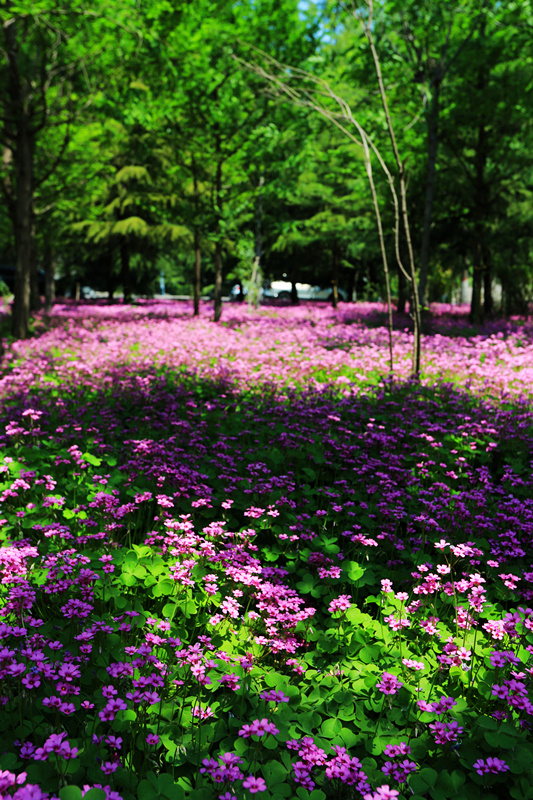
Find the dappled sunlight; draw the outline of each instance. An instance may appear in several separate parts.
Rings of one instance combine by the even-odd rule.
[[[426,796],[437,774],[454,798],[494,800],[529,774],[531,755],[533,601],[533,413],[520,387],[532,343],[518,325],[469,337],[428,335],[423,383],[385,381],[387,332],[367,324],[376,308],[311,306],[254,312],[228,306],[222,325],[212,323],[207,307],[198,320],[185,314],[183,305],[149,302],[133,307],[59,306],[51,329],[12,348],[2,376],[0,603],[2,607],[0,669],[4,755],[0,757],[0,790],[7,798],[32,785],[35,798],[179,798],[299,797],[305,800]],[[410,333],[395,331],[400,376],[409,374]]]

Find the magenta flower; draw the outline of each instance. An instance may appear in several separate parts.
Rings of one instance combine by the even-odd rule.
[[[146,742],[150,745],[156,745],[160,742],[160,737],[156,734],[149,734],[146,738]]]
[[[253,794],[260,792],[266,791],[267,787],[264,779],[260,777],[256,778],[251,775],[243,781],[243,787],[249,790]]]
[[[210,706],[208,706],[204,709],[199,707],[194,707],[191,712],[193,717],[198,717],[202,720],[212,717],[214,715],[212,710]]]
[[[381,682],[375,686],[386,695],[392,695],[396,694],[403,683],[399,681],[397,677],[387,672],[384,672],[381,679]]]
[[[260,736],[268,734],[276,735],[279,731],[274,724],[270,722],[265,718],[253,721],[250,725],[246,724],[239,730],[239,735],[244,738],[248,738],[253,735]]]
[[[290,698],[286,696],[283,692],[274,690],[260,692],[259,698],[269,701],[282,702],[289,702]]]
[[[338,611],[345,611],[351,607],[350,598],[351,600],[351,595],[340,595],[338,598],[331,601],[328,607],[328,611],[332,614]]]
[[[364,800],[395,800],[399,795],[399,791],[396,790],[389,787],[389,785],[383,785],[377,788],[375,792],[371,794],[364,794]]]
[[[473,767],[479,775],[482,775],[491,773],[495,774],[508,771],[510,768],[504,760],[494,757],[489,757],[485,760],[479,758],[473,765]]]

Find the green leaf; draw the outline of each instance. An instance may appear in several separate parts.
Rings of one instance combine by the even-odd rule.
[[[96,788],[92,788],[86,792],[83,796],[83,800],[106,800],[107,795],[104,790]]]
[[[161,774],[158,778],[158,788],[159,796],[163,798],[168,798],[168,800],[183,800],[185,797],[184,789],[175,782],[173,777],[169,774]]]
[[[82,795],[80,787],[76,786],[66,786],[59,790],[59,796],[60,800],[82,800]],[[105,792],[103,792],[104,797],[105,799]],[[97,799],[100,800],[100,798]]]
[[[368,664],[375,663],[378,661],[381,654],[381,651],[379,647],[375,645],[367,645],[358,652],[358,657],[363,663]]]
[[[344,745],[349,749],[352,747],[360,740],[361,736],[357,734],[350,729],[343,727],[339,734],[342,740]]]
[[[343,562],[342,568],[347,574],[349,579],[354,582],[358,580],[365,572],[364,568],[360,566],[357,562],[353,561],[349,561],[347,562]]]
[[[328,739],[333,739],[341,732],[342,728],[342,724],[340,720],[335,718],[331,718],[324,721],[321,726],[320,731],[321,735]]]
[[[271,760],[262,766],[263,775],[270,789],[276,785],[276,784],[284,782],[286,779],[288,772],[287,768],[282,764],[276,761]]]
[[[409,785],[413,792],[423,795],[427,793],[428,790],[434,787],[438,779],[438,773],[432,768],[427,767],[413,774],[409,777]]]
[[[97,467],[101,465],[102,461],[102,460],[95,456],[87,452],[85,452],[82,456],[84,460],[88,462],[90,464]]]
[[[7,752],[0,755],[0,769],[7,770],[11,771],[15,769],[18,762],[18,757],[13,753],[9,753]]]
[[[148,780],[142,780],[137,788],[137,794],[138,800],[153,800],[158,796],[158,792],[157,788],[152,785]]]

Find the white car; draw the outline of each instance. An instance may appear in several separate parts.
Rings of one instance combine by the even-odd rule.
[[[309,284],[296,282],[296,288],[299,300],[318,300],[331,301],[333,297],[333,288],[330,286],[325,288],[320,286],[313,286]],[[277,281],[272,281],[268,287],[263,289],[263,298],[277,299],[283,302],[290,302],[292,284],[288,281],[279,280]],[[338,288],[338,299],[346,302],[347,296],[343,289]]]

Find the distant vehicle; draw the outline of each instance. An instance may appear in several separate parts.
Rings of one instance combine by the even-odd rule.
[[[296,282],[296,289],[299,300],[317,300],[332,301],[333,297],[333,290],[332,286],[326,287]],[[290,302],[292,284],[288,281],[279,280],[271,282],[268,287],[263,289],[263,298],[277,299],[282,302]],[[346,301],[347,296],[343,289],[338,288],[338,294],[339,300]]]
[[[260,297],[261,301],[277,300],[282,303],[289,303],[291,300],[291,289],[292,285],[289,281],[278,280],[280,281],[265,282],[260,292]],[[310,284],[296,283],[296,288],[299,300],[322,300],[331,302],[333,298],[333,291],[332,287],[313,286]],[[239,286],[235,285],[231,291],[230,296],[230,300],[235,301],[239,299],[240,291]],[[339,288],[338,293],[339,300],[346,301],[347,297],[346,292]],[[243,286],[243,294],[247,295],[247,289]]]

